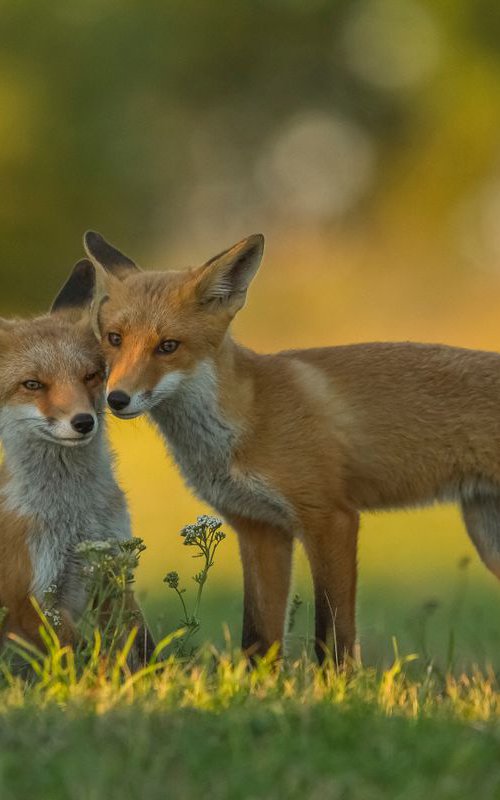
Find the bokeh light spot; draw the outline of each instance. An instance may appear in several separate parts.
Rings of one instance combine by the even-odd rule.
[[[366,133],[354,122],[337,114],[320,112],[308,112],[292,119],[280,130],[264,154],[258,166],[258,175],[272,205],[288,215],[300,215],[307,221],[322,221],[340,216],[352,208],[366,192],[372,183],[375,170],[375,151],[372,142]]]
[[[365,0],[356,5],[346,23],[343,33],[343,46],[346,62],[351,71],[367,82],[386,90],[406,89],[418,85],[432,74],[437,65],[440,48],[437,26],[431,14],[422,6],[412,0]]]

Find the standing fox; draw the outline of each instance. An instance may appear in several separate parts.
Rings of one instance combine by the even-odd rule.
[[[51,314],[30,321],[0,320],[0,435],[5,457],[0,470],[0,604],[8,609],[2,634],[13,632],[40,646],[39,628],[41,621],[32,604],[32,595],[42,607],[47,590],[55,593],[61,622],[58,632],[62,644],[74,643],[75,623],[86,605],[86,594],[76,547],[82,539],[115,540],[130,538],[130,524],[125,498],[115,480],[103,422],[105,363],[89,321],[88,310],[81,310],[92,299],[94,271],[89,261],[77,263],[70,279],[56,298]],[[138,640],[137,658],[145,645]]]
[[[259,355],[233,342],[229,330],[232,319],[244,304],[248,288],[261,262],[264,241],[261,235],[251,236],[198,267],[186,271],[144,272],[96,233],[87,233],[84,242],[97,274],[94,313],[109,367],[107,402],[115,415],[126,420],[148,412],[163,434],[189,486],[228,520],[238,535],[244,574],[243,649],[260,653],[283,638],[290,579],[294,537],[302,541],[310,563],[315,591],[317,655],[321,661],[328,647],[339,663],[352,654],[355,638],[356,556],[359,512],[455,499],[460,503],[467,530],[486,566],[500,578],[500,355],[436,345],[401,343],[374,343]]]

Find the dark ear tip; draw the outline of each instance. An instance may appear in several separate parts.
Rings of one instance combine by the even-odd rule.
[[[264,249],[265,241],[264,235],[260,233],[256,233],[249,236],[246,241],[248,247],[262,253]]]
[[[95,275],[94,267],[91,261],[86,258],[82,258],[75,264],[73,269],[73,273],[83,277],[87,277],[93,280]]]
[[[93,231],[89,230],[90,231],[86,231],[83,237],[84,245],[91,247],[96,245],[103,241],[103,237],[97,232]]]
[[[83,258],[76,263],[68,279],[56,297],[51,307],[51,313],[61,310],[82,307],[91,303],[93,295],[95,283],[95,270],[90,259]]]
[[[84,235],[83,240],[85,250],[92,260],[96,260],[106,270],[117,275],[120,270],[131,269],[138,270],[137,265],[130,259],[105,240],[102,235],[94,231],[87,231]]]

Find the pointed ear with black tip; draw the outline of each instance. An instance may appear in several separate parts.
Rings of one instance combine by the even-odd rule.
[[[82,259],[76,263],[68,279],[59,292],[52,304],[50,311],[52,313],[62,311],[83,309],[91,306],[94,296],[96,277],[95,269],[92,263],[87,259]]]
[[[200,270],[200,276],[198,280],[197,293],[200,304],[209,308],[226,308],[233,315],[244,306],[248,288],[260,265],[264,248],[264,237],[260,234],[255,234],[241,241],[232,247],[209,260]]]
[[[75,318],[84,320],[91,325],[93,331],[97,338],[100,338],[98,319],[99,310],[108,293],[108,284],[112,279],[100,265],[94,265],[89,259],[81,259],[75,266],[71,274],[54,301],[51,308],[51,313],[64,312],[82,312]]]
[[[84,234],[84,247],[87,254],[93,263],[99,265],[118,278],[123,278],[132,271],[136,271],[139,269],[134,262],[109,243],[97,232],[89,231]]]

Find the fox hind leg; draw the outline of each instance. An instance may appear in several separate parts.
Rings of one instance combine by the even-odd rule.
[[[495,576],[500,579],[500,489],[497,493],[479,493],[472,497],[462,498],[461,503],[462,514],[467,531],[482,561]]]

